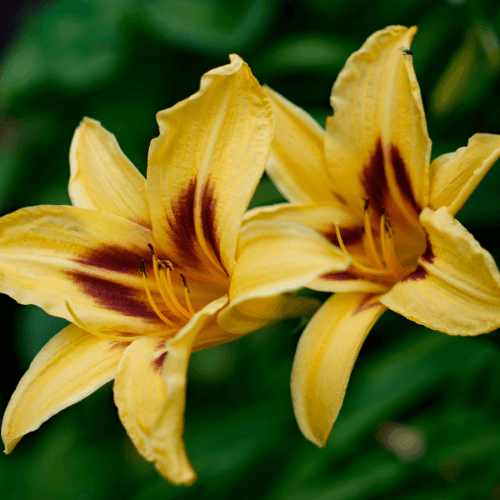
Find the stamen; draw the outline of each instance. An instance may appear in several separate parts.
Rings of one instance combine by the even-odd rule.
[[[157,258],[155,254],[153,254],[153,267],[155,275],[156,282],[157,282],[160,293],[165,304],[178,318],[183,318],[182,314],[178,311],[177,311],[175,306],[170,298],[168,293],[168,289],[165,291],[165,285],[167,284],[165,280],[161,281],[161,276],[159,270],[163,271],[163,266],[161,262],[159,263]]]
[[[138,339],[143,337],[139,336],[129,336],[125,337],[117,335],[113,335],[107,334],[98,330],[94,330],[84,323],[75,313],[71,307],[68,301],[65,301],[65,304],[72,318],[76,325],[95,336],[106,340],[124,342],[132,342]]]
[[[184,286],[185,300],[189,311],[192,315],[196,314],[192,306],[189,296],[189,290],[186,278],[183,274],[180,274],[181,277],[183,281]]]
[[[365,230],[364,234],[363,243],[365,251],[371,262],[376,266],[380,268],[384,268],[384,264],[380,258],[376,247],[371,226],[371,222],[368,208],[369,206],[369,199],[365,199],[364,218],[364,226]]]
[[[171,327],[176,327],[175,323],[168,319],[163,314],[158,308],[153,299],[147,282],[145,268],[144,263],[144,259],[141,259],[141,265],[140,269],[141,271],[143,284],[149,301],[152,307],[155,312],[164,323]]]
[[[165,285],[167,292],[175,307],[186,319],[190,319],[192,315],[180,304],[173,290],[174,290],[171,278],[171,273],[173,270],[173,266],[171,262],[167,261],[162,261],[166,268],[167,268],[166,273],[167,278],[165,278],[164,273],[160,274]]]
[[[352,259],[352,265],[362,271],[370,274],[383,275],[387,275],[387,271],[384,269],[371,268],[360,263],[354,259],[345,246],[341,237],[339,226],[339,222],[335,222],[335,226],[337,238],[341,249],[346,255]]]

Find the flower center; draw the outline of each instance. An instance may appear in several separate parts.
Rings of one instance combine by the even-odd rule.
[[[181,326],[187,323],[195,313],[189,295],[189,290],[186,278],[183,274],[179,273],[184,286],[184,293],[185,307],[180,303],[176,295],[172,281],[173,264],[167,260],[159,260],[156,255],[152,245],[148,244],[152,257],[153,267],[156,283],[164,304],[175,317],[175,320],[170,319],[163,314],[153,299],[146,275],[144,259],[141,259],[140,271],[142,276],[142,280],[146,295],[151,306],[157,315],[169,328],[166,332],[162,332],[165,336],[177,332]],[[132,335],[128,335],[114,333],[103,329],[94,329],[89,326],[80,319],[73,310],[69,303],[66,300],[65,304],[76,325],[90,333],[98,337],[106,340],[124,342],[132,342],[142,337],[146,334]]]
[[[153,268],[157,285],[164,303],[171,312],[183,323],[187,322],[195,313],[189,297],[189,290],[187,281],[183,274],[180,274],[184,287],[184,297],[186,304],[186,308],[181,304],[176,296],[172,282],[173,264],[167,260],[159,260],[156,255],[152,245],[148,244],[152,254]],[[154,300],[151,294],[147,280],[143,258],[140,267],[144,287],[149,301],[154,311],[162,321],[170,327],[178,328],[178,324],[165,316],[159,309]]]
[[[392,224],[390,220],[386,215],[384,207],[382,210],[379,225],[379,249],[377,248],[375,237],[369,212],[369,200],[365,200],[363,234],[362,240],[364,253],[368,258],[370,265],[366,265],[360,262],[348,251],[342,239],[338,222],[335,223],[336,233],[340,248],[346,255],[352,259],[352,266],[364,273],[376,276],[394,278],[398,281],[410,273],[402,267],[396,253],[395,240],[394,236],[395,232]]]

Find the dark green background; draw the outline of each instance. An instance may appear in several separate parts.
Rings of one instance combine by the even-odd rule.
[[[0,455],[0,497],[8,499],[96,499],[245,498],[305,500],[395,499],[416,500],[500,499],[500,338],[497,332],[476,338],[455,338],[423,328],[387,311],[369,335],[354,370],[342,411],[326,447],[320,451],[301,436],[293,416],[288,384],[294,351],[303,323],[293,319],[235,342],[195,354],[190,366],[186,422],[187,449],[200,478],[192,488],[170,487],[135,451],[118,420],[109,384],[82,402],[61,413],[22,440],[11,456]],[[419,32],[412,47],[435,156],[462,147],[474,132],[500,133],[500,98],[498,90],[500,63],[500,8],[496,1],[375,0],[241,1],[164,0],[156,1],[122,0],[66,0],[31,10],[0,62],[0,209],[3,214],[27,205],[67,203],[68,155],[72,134],[83,116],[95,118],[116,135],[123,150],[144,174],[149,141],[158,134],[154,114],[197,91],[201,73],[228,62],[228,53],[237,52],[249,63],[256,77],[312,113],[322,124],[329,113],[328,99],[332,84],[349,54],[358,48],[371,33],[390,24],[419,25]],[[66,323],[33,307],[20,307],[7,297],[0,296],[3,316],[3,369],[0,402],[1,414],[23,372],[42,345]],[[500,165],[494,167],[457,217],[499,261]],[[386,448],[383,437],[393,422],[402,425],[423,443],[419,460]],[[267,178],[263,180],[252,205],[272,203],[282,200]]]

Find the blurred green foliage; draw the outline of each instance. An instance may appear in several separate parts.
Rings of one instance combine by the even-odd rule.
[[[0,489],[2,498],[40,500],[128,498],[132,500],[238,498],[309,500],[379,499],[432,500],[500,499],[500,339],[497,332],[478,338],[457,338],[424,329],[388,311],[369,335],[355,367],[340,416],[325,449],[317,449],[302,437],[294,420],[288,384],[295,346],[303,323],[291,319],[232,343],[194,354],[191,362],[186,419],[186,443],[199,479],[191,489],[170,487],[135,450],[118,421],[109,384],[92,396],[52,418],[35,433],[24,438],[11,456],[0,455]],[[407,1],[385,0],[245,0],[237,3],[226,0],[63,0],[44,4],[30,14],[0,62],[0,209],[3,214],[26,205],[69,203],[67,192],[69,146],[73,132],[83,115],[97,119],[116,135],[125,153],[145,174],[148,143],[157,133],[154,114],[196,91],[201,73],[227,62],[227,53],[237,52],[249,63],[258,79],[279,91],[324,123],[331,86],[349,54],[358,48],[371,33],[390,24],[419,25],[419,31],[411,50],[426,109],[434,156],[460,148],[474,132],[500,133],[500,96],[497,92],[500,67],[500,8],[494,0]],[[3,379],[0,403],[1,412],[33,356],[65,323],[31,306],[21,307],[3,295],[5,358],[14,351],[19,369],[12,364]],[[496,164],[457,217],[499,261],[500,169]],[[251,206],[274,203],[283,200],[267,177],[262,180]],[[418,453],[404,447],[411,442]]]

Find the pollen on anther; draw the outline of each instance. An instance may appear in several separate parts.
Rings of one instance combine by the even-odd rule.
[[[152,256],[155,256],[155,252],[153,247],[152,244],[148,243],[147,245],[149,248],[151,252]]]

